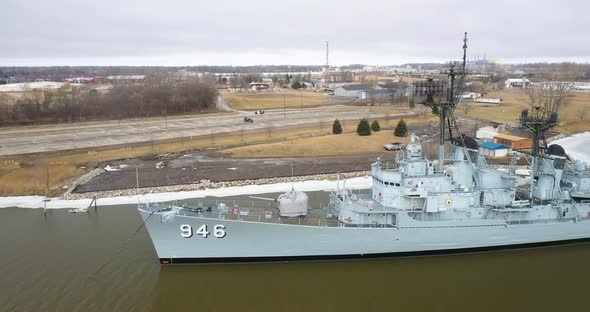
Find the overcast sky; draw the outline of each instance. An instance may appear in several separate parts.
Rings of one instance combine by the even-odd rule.
[[[354,1],[320,0],[259,0],[255,1],[235,0],[206,1],[202,0],[103,0],[96,1],[70,0],[1,0],[0,6],[0,65],[198,65],[325,64],[325,42],[330,41],[330,64],[399,64],[409,62],[446,61],[460,57],[463,31],[469,32],[469,54],[484,56],[505,62],[567,61],[590,62],[590,1],[574,0],[485,0],[412,0]]]

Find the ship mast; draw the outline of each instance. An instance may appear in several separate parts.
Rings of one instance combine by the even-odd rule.
[[[463,56],[460,68],[456,70],[456,63],[451,63],[448,72],[446,72],[448,80],[446,83],[440,80],[436,80],[432,77],[427,78],[426,81],[418,82],[414,84],[415,96],[425,97],[425,100],[418,103],[431,108],[433,114],[439,116],[439,157],[438,170],[442,171],[444,167],[445,150],[444,147],[445,142],[462,143],[462,137],[458,135],[458,129],[455,118],[455,109],[459,102],[461,97],[466,70],[467,38],[467,32],[465,32],[463,42]],[[434,100],[436,96],[440,97],[446,93],[446,99],[443,101]]]
[[[555,85],[541,85],[538,90],[531,90],[530,92],[536,92],[542,95],[540,100],[531,102],[531,112],[527,109],[523,110],[519,119],[521,127],[525,128],[532,132],[533,140],[533,144],[531,152],[531,165],[530,176],[531,180],[529,188],[529,198],[533,199],[533,192],[538,168],[538,158],[542,158],[548,147],[545,133],[551,128],[557,125],[558,119],[557,107],[550,102],[555,101],[552,97],[566,96],[565,91],[560,94],[552,94]],[[561,92],[563,90],[557,90]]]

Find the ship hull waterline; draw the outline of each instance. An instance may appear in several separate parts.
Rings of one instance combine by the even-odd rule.
[[[147,229],[161,264],[233,263],[306,261],[387,258],[476,252],[537,247],[585,242],[590,241],[590,220],[586,219],[576,222],[570,221],[494,226],[473,226],[430,228],[388,228],[304,226],[287,224],[218,219],[178,215],[166,223],[162,222],[160,215],[156,213],[150,216],[150,212],[139,209],[141,216],[146,222]],[[224,229],[224,237],[218,238],[211,233],[206,237],[195,233],[189,238],[181,236],[181,228],[189,224],[195,231],[204,225],[210,230],[221,224]]]

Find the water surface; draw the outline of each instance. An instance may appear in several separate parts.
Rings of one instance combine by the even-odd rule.
[[[327,262],[261,264],[226,264],[161,267],[147,234],[143,228],[119,254],[113,255],[142,223],[133,205],[98,207],[88,213],[71,214],[64,210],[53,210],[44,215],[41,209],[0,208],[0,250],[3,260],[0,269],[0,311],[394,311],[588,311],[587,295],[590,291],[590,244],[487,253],[374,260]],[[314,202],[327,199],[327,193],[317,192],[310,195]],[[108,260],[112,259],[93,279],[88,278]]]

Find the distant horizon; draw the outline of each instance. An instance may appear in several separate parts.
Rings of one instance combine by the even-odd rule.
[[[150,63],[125,63],[115,62],[111,63],[95,62],[73,62],[69,63],[63,62],[49,62],[45,61],[39,62],[23,61],[19,61],[12,63],[7,63],[0,60],[0,68],[21,67],[252,67],[275,66],[323,67],[327,64],[299,63],[250,63],[234,64],[212,63],[178,63],[172,64]],[[539,64],[556,64],[569,63],[581,65],[585,65],[590,64],[590,57],[579,58],[579,57],[554,57],[550,58],[528,58],[506,59],[488,58],[488,62],[498,65],[516,65]],[[330,67],[344,67],[357,65],[368,66],[399,66],[427,64],[438,64],[442,65],[458,60],[448,60],[444,61],[440,60],[421,60],[399,63],[367,63],[357,62],[333,64],[329,64]]]

